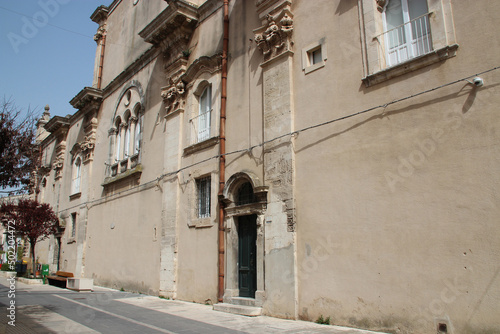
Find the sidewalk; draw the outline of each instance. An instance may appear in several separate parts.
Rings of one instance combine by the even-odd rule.
[[[46,285],[32,285],[16,282],[16,295],[18,299],[15,327],[10,326],[4,321],[0,321],[0,333],[100,333],[91,328],[96,319],[106,318],[109,330],[100,332],[114,333],[113,329],[113,322],[122,325],[127,322],[145,329],[149,333],[255,333],[263,334],[274,333],[303,333],[369,334],[375,332],[335,326],[323,325],[302,321],[285,320],[265,316],[249,317],[220,312],[212,310],[212,306],[174,300],[167,300],[156,297],[125,292],[104,288],[96,287],[94,292],[77,292]],[[0,276],[0,299],[1,307],[0,316],[8,321],[7,312],[7,299],[8,283],[6,278]],[[68,306],[58,307],[57,300],[88,314],[81,322],[75,317],[66,317],[60,314],[59,308],[68,312]],[[44,305],[36,304],[35,296],[43,296],[44,303],[51,297],[54,305]],[[154,322],[159,318],[164,320],[164,326]],[[127,308],[133,307],[132,314]],[[131,329],[130,333],[135,332]]]

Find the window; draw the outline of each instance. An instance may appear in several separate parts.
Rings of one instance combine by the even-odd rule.
[[[450,1],[408,0],[360,0],[362,5],[361,28],[362,44],[360,49],[363,58],[364,72],[363,82],[368,87],[445,60],[455,56],[458,46],[453,21],[453,15]]]
[[[310,64],[312,65],[320,63],[322,61],[322,57],[321,48],[318,48],[311,52],[310,53]]]
[[[81,158],[77,157],[73,166],[73,170],[72,187],[72,194],[80,193],[81,175]]]
[[[325,40],[324,38],[316,43],[310,45],[302,50],[302,67],[305,73],[306,74],[325,66],[327,58],[327,52]]]
[[[71,238],[73,238],[74,239],[76,235],[76,231],[77,217],[77,213],[75,212],[73,213],[71,213],[71,224],[72,222]]]
[[[389,67],[430,52],[432,49],[432,45],[428,15],[429,16],[426,0],[390,0],[386,6],[383,13],[384,27],[383,39],[385,44],[386,54],[386,65]]]
[[[211,177],[205,177],[196,180],[197,193],[198,207],[198,218],[205,218],[210,217],[211,195]]]
[[[116,140],[114,149],[115,153],[115,162],[121,161],[120,160],[120,155],[121,137],[121,128],[120,126],[121,122],[119,119],[117,122],[117,129]]]
[[[140,151],[142,133],[141,131],[143,119],[143,116],[141,115],[138,120],[136,125],[134,137],[134,154],[138,154]]]
[[[129,154],[130,140],[130,131],[131,125],[130,127],[130,122],[128,122],[127,127],[126,125],[124,144],[124,159],[128,158]]]
[[[204,90],[199,99],[198,129],[197,140],[199,142],[206,140],[210,138],[210,122],[212,105],[211,96],[211,84],[204,89]]]
[[[128,88],[123,93],[113,117],[113,126],[108,133],[109,135],[109,160],[107,172],[107,176],[114,177],[129,170],[135,169],[140,164],[140,152],[142,144],[142,132],[144,128],[144,120],[142,90],[139,86],[132,86],[138,82],[132,82]],[[106,180],[112,182],[114,180]],[[136,169],[135,172],[140,172]]]

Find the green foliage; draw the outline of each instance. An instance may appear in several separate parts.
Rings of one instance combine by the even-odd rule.
[[[12,271],[8,263],[3,263],[1,267],[1,271]]]
[[[323,318],[323,315],[320,315],[318,319],[315,322],[319,324],[330,325],[330,320],[331,322],[330,316],[329,316],[325,318]]]

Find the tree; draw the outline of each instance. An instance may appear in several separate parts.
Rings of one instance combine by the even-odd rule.
[[[35,128],[36,122],[33,112],[29,110],[24,117],[22,111],[15,106],[11,100],[4,99],[0,106],[0,188],[5,188],[9,187],[14,188],[22,187],[22,192],[28,190],[30,183],[30,177],[36,165],[38,155],[34,143],[36,132]]]
[[[0,204],[0,214],[4,214],[4,217],[15,222],[15,233],[27,238],[30,244],[33,273],[35,270],[35,247],[38,241],[44,240],[56,232],[58,224],[58,218],[48,203],[39,203],[38,201],[30,199],[19,199],[17,204],[10,202]]]

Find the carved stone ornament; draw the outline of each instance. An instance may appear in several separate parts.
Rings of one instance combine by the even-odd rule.
[[[103,25],[97,29],[96,35],[95,33],[94,37],[94,41],[96,41],[98,43],[103,37],[106,33],[106,27]]]
[[[93,136],[86,136],[82,142],[80,143],[80,147],[81,151],[85,153],[86,152],[90,150],[93,150],[95,146],[95,136],[91,135]]]
[[[55,172],[55,179],[57,179],[61,177],[61,174],[64,163],[64,158],[62,157],[57,157],[54,161],[52,165],[53,169]]]
[[[169,78],[170,85],[162,88],[161,95],[164,101],[167,114],[174,111],[181,109],[182,110],[184,109],[185,101],[185,92],[186,94],[185,85],[180,78]]]
[[[292,39],[293,27],[293,22],[292,15],[288,10],[284,10],[276,15],[267,14],[266,18],[267,24],[258,29],[254,30],[255,36],[255,42],[264,55],[265,60],[268,60],[277,56],[286,51],[291,50],[293,43]]]
[[[375,0],[377,4],[377,10],[381,13],[383,12],[385,7],[389,1],[390,0]]]

